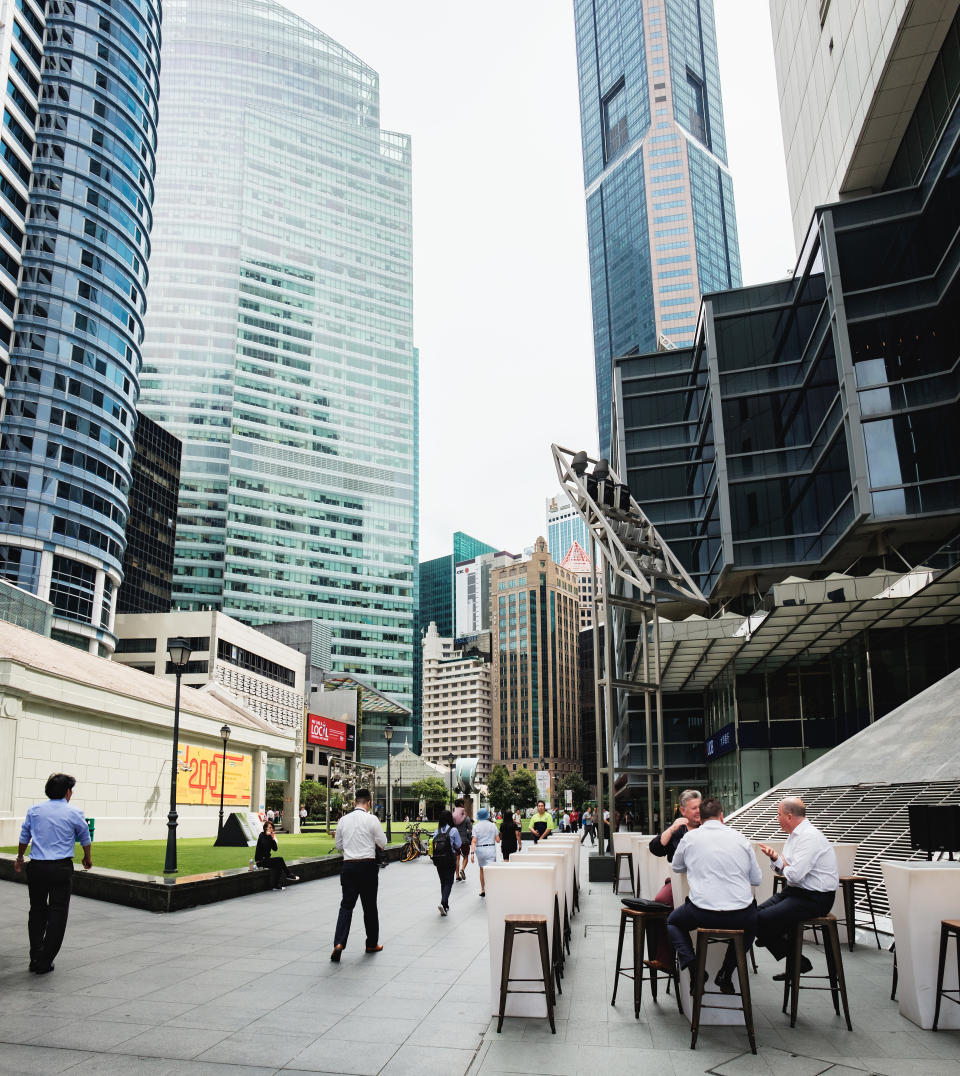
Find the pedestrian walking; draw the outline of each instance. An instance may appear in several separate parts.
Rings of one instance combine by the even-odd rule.
[[[455,875],[456,880],[465,881],[466,877],[465,871],[469,861],[472,838],[473,823],[466,812],[463,799],[457,799],[452,813],[453,821],[460,836],[460,850]]]
[[[337,824],[335,846],[344,853],[340,876],[342,897],[335,933],[334,945],[330,960],[338,963],[347,943],[354,908],[359,897],[363,908],[367,953],[380,952],[383,947],[379,942],[379,923],[377,905],[379,870],[376,858],[376,848],[386,849],[386,838],[379,820],[370,813],[371,797],[369,790],[361,789],[356,792],[354,810],[344,815]]]
[[[488,808],[482,808],[478,811],[477,822],[473,829],[471,845],[471,859],[475,859],[479,867],[481,891],[479,895],[485,898],[485,890],[484,867],[496,861],[496,844],[502,839],[496,826],[490,819]]]
[[[582,818],[582,824],[583,832],[581,836],[581,845],[585,842],[587,836],[590,836],[592,845],[596,845],[596,828],[591,808],[587,807],[583,809]]]
[[[515,814],[508,811],[504,817],[500,827],[501,851],[505,862],[509,861],[510,856],[516,853],[520,848],[522,826]]]
[[[24,855],[29,845],[30,857],[25,866],[29,897],[28,933],[30,949],[29,970],[37,975],[54,971],[54,961],[63,943],[72,889],[73,859],[76,841],[83,847],[82,867],[88,871],[92,865],[90,830],[82,812],[69,804],[77,781],[70,775],[56,773],[49,776],[44,787],[48,802],[29,807],[22,825],[14,868],[18,874],[25,868]]]
[[[308,812],[305,806],[302,806],[299,813],[301,828],[305,823],[308,816]]]
[[[441,916],[447,916],[449,909],[449,899],[456,871],[460,848],[460,835],[454,823],[451,811],[444,809],[440,814],[438,827],[433,836],[431,855],[439,877],[441,889],[441,898],[438,907]]]

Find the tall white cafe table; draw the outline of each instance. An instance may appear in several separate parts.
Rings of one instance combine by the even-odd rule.
[[[503,952],[504,918],[511,914],[530,914],[546,916],[548,946],[552,963],[553,949],[555,903],[560,884],[561,867],[559,860],[516,863],[512,859],[509,863],[492,864],[484,869],[490,964],[491,1015],[498,1015]],[[534,935],[515,936],[510,973],[511,978],[542,979],[542,972],[538,943]],[[505,1013],[509,1016],[547,1018],[545,995],[535,993],[512,993],[507,995]],[[521,990],[536,990],[536,982],[523,985]]]
[[[549,849],[544,846],[550,843],[541,841],[536,849],[526,853],[525,861],[535,862],[548,861],[559,861],[561,866],[560,890],[558,894],[558,900],[561,940],[563,936],[564,923],[569,921],[572,915],[573,907],[573,868],[570,849],[563,848],[559,843],[554,847]]]
[[[960,918],[960,862],[940,861],[881,862],[893,923],[898,971],[898,1000],[900,1013],[922,1028],[931,1029],[935,1007],[940,930],[941,920]],[[938,1027],[944,1029],[960,1029],[960,1006],[947,1001],[942,1003]],[[957,990],[957,961],[950,941],[945,968],[944,988]]]
[[[581,846],[577,837],[573,835],[562,834],[550,835],[546,842],[541,842],[531,850],[556,851],[562,849],[567,856],[569,864],[569,877],[567,881],[568,914],[572,917],[574,905],[574,891],[579,887],[580,853]]]

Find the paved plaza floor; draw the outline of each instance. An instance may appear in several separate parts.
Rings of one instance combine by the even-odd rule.
[[[775,968],[765,951],[758,951],[760,974],[752,977],[759,1054],[752,1056],[741,1028],[704,1027],[696,1052],[689,1049],[690,1028],[669,997],[654,1006],[645,995],[639,1021],[633,1018],[630,984],[624,980],[615,1009],[611,1005],[619,901],[607,885],[588,884],[585,858],[580,912],[573,922],[572,948],[558,1005],[557,1034],[552,1036],[545,1020],[508,1019],[500,1036],[491,1018],[486,912],[475,870],[454,888],[449,917],[439,917],[437,873],[428,860],[392,865],[380,874],[381,954],[365,955],[359,907],[350,944],[338,966],[328,961],[340,892],[336,877],[170,915],[158,915],[75,897],[65,942],[52,974],[38,977],[27,973],[26,887],[0,881],[0,1072],[166,1076],[313,1072],[431,1076],[493,1076],[498,1073],[686,1076],[693,1073],[858,1076],[869,1073],[911,1076],[960,1076],[960,1032],[926,1033],[902,1017],[889,998],[892,957],[865,942],[844,955],[854,1031],[848,1032],[833,1011],[828,994],[804,994],[796,1030],[780,1012],[780,988],[769,980]]]

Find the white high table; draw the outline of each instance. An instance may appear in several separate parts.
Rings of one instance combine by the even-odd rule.
[[[530,850],[539,850],[554,851],[561,847],[569,857],[571,876],[569,881],[568,902],[569,915],[573,915],[574,890],[579,888],[580,876],[580,856],[581,846],[579,838],[574,834],[551,834],[545,845],[541,843]]]
[[[940,930],[941,920],[960,918],[960,863],[945,861],[885,862],[881,863],[892,916],[898,969],[898,1000],[900,1013],[923,1029],[932,1029],[935,1006]],[[960,1029],[960,1006],[945,1000],[941,1006],[938,1028],[945,1029]],[[948,946],[944,980],[944,988],[957,989],[957,962],[952,941]]]
[[[561,888],[558,897],[561,938],[563,937],[564,923],[569,923],[573,912],[573,898],[574,872],[572,859],[573,849],[558,842],[551,848],[544,847],[551,841],[541,841],[535,850],[524,853],[524,861],[533,863],[559,861],[561,865]]]
[[[554,918],[556,902],[563,899],[563,867],[561,856],[545,857],[535,861],[524,852],[520,861],[492,864],[484,869],[490,962],[491,1014],[498,1015],[503,952],[504,918],[511,914],[532,914],[546,916],[548,947],[552,962],[554,941]],[[541,979],[542,973],[538,943],[533,935],[521,935],[514,940],[510,978]],[[512,993],[507,995],[505,1010],[507,1016],[547,1018],[545,995],[535,993]],[[536,990],[536,983],[524,984],[523,990]]]

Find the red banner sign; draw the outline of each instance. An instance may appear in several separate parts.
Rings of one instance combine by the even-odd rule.
[[[345,750],[347,745],[347,727],[345,723],[314,714],[308,714],[308,727],[307,742],[312,744],[338,750]]]

